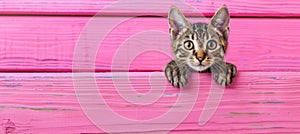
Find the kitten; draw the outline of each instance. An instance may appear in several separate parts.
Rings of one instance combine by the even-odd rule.
[[[188,77],[190,72],[194,71],[203,72],[205,71],[213,73],[213,78],[217,84],[224,86],[231,84],[233,78],[236,76],[237,70],[236,66],[233,64],[224,62],[224,57],[228,43],[229,26],[229,22],[230,18],[228,10],[226,6],[222,6],[214,15],[211,20],[208,24],[204,23],[197,23],[193,24],[188,21],[178,8],[174,7],[171,8],[168,15],[172,45],[175,56],[174,60],[170,61],[166,66],[164,70],[165,71],[165,75],[169,82],[175,87],[180,88],[184,86],[188,83]]]

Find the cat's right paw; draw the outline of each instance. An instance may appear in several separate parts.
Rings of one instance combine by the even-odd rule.
[[[164,70],[165,74],[165,75],[167,79],[174,87],[181,88],[187,84],[188,82],[188,73],[189,73],[187,68],[185,67],[181,67],[183,66],[179,67],[179,66],[176,62],[172,60],[172,61],[168,63]]]
[[[220,85],[225,86],[231,84],[233,82],[233,78],[236,77],[237,71],[237,69],[235,65],[230,63],[226,63],[226,64],[223,63],[222,65],[226,65],[225,66],[224,69],[220,69],[224,71],[218,71],[220,72],[215,71],[215,74],[214,72],[213,77],[216,83]]]

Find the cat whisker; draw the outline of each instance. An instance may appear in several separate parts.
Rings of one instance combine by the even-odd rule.
[[[228,44],[229,24],[230,16],[227,7],[223,7],[218,10],[209,23],[200,22],[196,23],[190,23],[187,19],[179,9],[175,8],[171,8],[168,15],[170,35],[171,36],[172,46],[175,58],[175,59],[168,63],[164,70],[168,81],[175,87],[181,88],[188,83],[188,77],[190,72],[201,72],[208,71],[212,73],[213,77],[217,84],[222,85],[227,85],[231,83],[233,78],[236,74],[236,66],[230,63],[226,63],[224,60],[224,56]]]

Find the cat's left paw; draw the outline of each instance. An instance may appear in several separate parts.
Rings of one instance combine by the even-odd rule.
[[[168,63],[164,70],[165,74],[166,77],[169,82],[170,83],[175,87],[180,88],[184,87],[188,82],[188,75],[189,73],[187,68],[185,67],[187,66],[178,66],[181,64],[177,64],[173,59],[172,61]]]
[[[226,63],[226,68],[224,70],[226,71],[215,73],[214,72],[213,77],[216,83],[220,85],[224,86],[228,85],[232,83],[234,77],[236,77],[237,71],[237,69],[235,65],[230,63]]]

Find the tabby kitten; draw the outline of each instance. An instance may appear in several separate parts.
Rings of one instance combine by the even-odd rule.
[[[201,72],[206,71],[213,73],[213,78],[217,84],[224,86],[231,84],[232,80],[236,75],[237,69],[235,65],[224,61],[224,57],[228,43],[229,25],[229,20],[230,18],[228,10],[226,6],[222,6],[214,15],[211,20],[208,24],[204,23],[197,23],[193,24],[187,21],[185,17],[178,8],[172,7],[169,12],[168,18],[169,20],[170,34],[172,42],[172,46],[175,56],[173,60],[167,64],[164,70],[165,71],[165,75],[169,82],[175,87],[180,88],[184,86],[188,83],[188,76],[190,72],[195,71]]]

